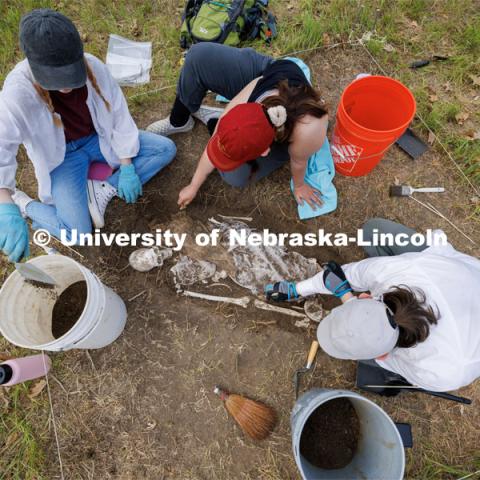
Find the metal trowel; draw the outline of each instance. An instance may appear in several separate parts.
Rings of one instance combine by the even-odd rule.
[[[295,394],[295,399],[297,399],[299,390],[300,382],[300,376],[312,370],[313,363],[319,347],[319,344],[317,340],[314,340],[312,343],[308,354],[306,366],[297,370],[294,374],[293,382]]]
[[[57,285],[54,279],[37,267],[29,263],[15,263],[16,270],[25,278],[25,280],[35,283],[39,283],[43,285],[48,288],[52,288]]]

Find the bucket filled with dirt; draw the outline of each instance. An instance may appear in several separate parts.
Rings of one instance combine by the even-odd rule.
[[[399,432],[391,419],[380,407],[369,400],[353,392],[322,389],[313,389],[304,394],[296,403],[291,416],[292,438],[295,459],[303,479],[308,480],[333,479],[369,479],[388,478],[394,480],[403,478],[405,463],[404,447]]]
[[[0,290],[0,330],[3,336],[13,344],[26,348],[42,350],[61,351],[76,348],[101,348],[113,342],[123,331],[127,316],[125,304],[119,296],[104,284],[89,270],[70,258],[60,255],[49,255],[35,258],[29,261],[55,280],[55,288],[47,288],[37,283],[33,284],[26,280],[16,271],[9,276]]]

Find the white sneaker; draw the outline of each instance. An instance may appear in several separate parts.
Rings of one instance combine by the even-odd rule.
[[[224,111],[223,108],[212,107],[207,105],[202,105],[196,112],[191,115],[199,120],[204,124],[207,125],[208,121],[212,119],[216,119],[220,118]]]
[[[106,181],[88,180],[87,182],[88,206],[92,222],[95,228],[103,228],[105,223],[104,216],[107,206],[110,201],[117,193],[116,189]]]
[[[26,210],[26,206],[34,200],[30,197],[24,192],[20,190],[17,189],[12,196],[12,199],[14,202],[19,208],[21,213],[24,218],[27,218]]]
[[[170,116],[155,122],[149,125],[146,129],[149,132],[165,136],[169,136],[173,134],[182,133],[187,132],[193,129],[195,123],[192,117],[190,116],[186,124],[180,127],[174,127],[170,122]]]

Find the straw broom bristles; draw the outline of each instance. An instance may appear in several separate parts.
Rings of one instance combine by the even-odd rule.
[[[276,423],[277,419],[275,411],[271,408],[260,402],[254,401],[236,394],[231,394],[223,390],[216,386],[213,392],[218,395],[223,402],[227,410],[246,434],[255,440],[263,440],[271,433]]]

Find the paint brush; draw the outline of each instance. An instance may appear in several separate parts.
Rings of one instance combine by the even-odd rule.
[[[406,197],[411,196],[414,192],[429,193],[442,193],[446,190],[442,187],[432,187],[414,188],[410,186],[406,185],[390,185],[390,197]]]

